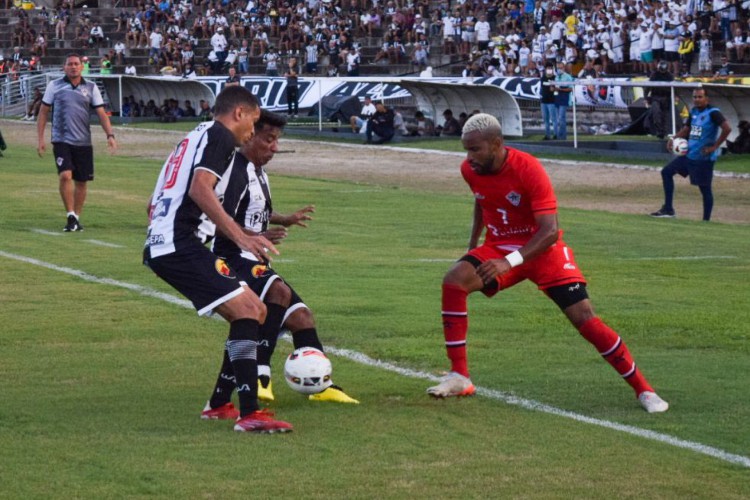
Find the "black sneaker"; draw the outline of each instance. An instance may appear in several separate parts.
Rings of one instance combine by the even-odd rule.
[[[67,223],[63,229],[64,232],[69,232],[82,231],[83,227],[80,224],[78,219],[73,215],[69,215],[67,219]]]
[[[674,210],[672,209],[667,209],[663,206],[657,211],[653,212],[649,214],[651,217],[660,218],[674,218],[676,215]]]

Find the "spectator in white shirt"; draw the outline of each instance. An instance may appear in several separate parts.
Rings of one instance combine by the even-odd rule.
[[[486,15],[479,15],[479,21],[477,21],[474,27],[476,35],[477,46],[480,51],[487,50],[490,39],[491,31],[491,27],[489,23],[486,19]]]

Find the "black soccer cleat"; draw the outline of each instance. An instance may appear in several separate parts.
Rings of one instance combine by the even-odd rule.
[[[83,231],[83,227],[80,223],[78,219],[73,215],[69,215],[67,219],[67,223],[63,229],[64,232],[68,232]]]
[[[663,206],[658,210],[649,214],[651,217],[660,218],[674,218],[676,215],[674,210],[672,209],[668,209]]]

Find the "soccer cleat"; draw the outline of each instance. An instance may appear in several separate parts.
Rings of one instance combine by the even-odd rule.
[[[258,377],[258,400],[266,402],[271,402],[275,399],[273,394],[272,387],[272,383],[269,376],[262,375]]]
[[[643,408],[649,413],[657,413],[666,412],[670,405],[655,393],[650,391],[643,391],[638,397],[638,399]]]
[[[292,425],[286,422],[274,420],[272,412],[264,409],[256,411],[244,417],[238,418],[234,427],[234,431],[243,432],[268,433],[278,433],[291,432],[293,429]]]
[[[674,210],[672,209],[667,209],[667,208],[663,206],[658,210],[649,214],[651,217],[660,218],[674,218],[676,215]]]
[[[82,231],[83,227],[80,224],[79,220],[73,215],[68,215],[67,219],[67,223],[63,229],[64,232],[69,232]]]
[[[476,390],[470,379],[456,372],[450,372],[444,376],[439,384],[427,389],[427,394],[435,398],[471,396],[475,394]]]
[[[216,408],[211,408],[210,403],[208,401],[201,414],[201,419],[208,420],[212,420],[216,419],[221,420],[236,420],[239,416],[239,412],[231,402],[225,404]]]
[[[347,395],[341,387],[333,385],[318,393],[309,395],[309,400],[314,401],[331,402],[344,403],[359,404],[359,401]]]

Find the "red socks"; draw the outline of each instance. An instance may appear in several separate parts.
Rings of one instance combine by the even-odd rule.
[[[467,363],[466,338],[468,327],[467,302],[468,291],[454,285],[444,284],[442,288],[442,312],[443,326],[447,355],[451,362],[451,370],[469,378]]]
[[[584,338],[590,342],[605,359],[625,380],[635,391],[638,396],[645,391],[654,391],[637,367],[627,347],[617,333],[609,327],[599,317],[594,317],[579,327],[579,331]]]

